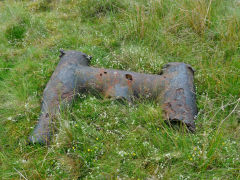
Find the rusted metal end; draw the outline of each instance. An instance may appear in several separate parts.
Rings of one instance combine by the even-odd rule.
[[[90,62],[90,58],[85,54],[80,52],[74,51],[68,51],[60,50],[61,54],[61,59],[46,87],[44,90],[43,95],[42,103],[41,114],[39,118],[39,121],[32,134],[29,138],[29,143],[49,144],[49,141],[54,128],[52,124],[54,117],[59,113],[60,107],[64,107],[66,105],[71,103],[77,92],[76,85],[76,79],[75,72],[78,66],[85,67],[83,66],[88,66]]]
[[[195,125],[194,120],[197,113],[196,98],[195,93],[194,82],[193,84],[194,79],[193,78],[194,72],[190,65],[182,63],[170,63],[165,66],[163,76],[165,79],[164,84],[165,82],[164,92],[162,98],[162,107],[165,114],[166,119],[172,121],[178,121],[184,123],[188,127],[190,131],[195,132]]]
[[[48,144],[52,133],[53,125],[52,119],[59,113],[60,107],[63,107],[71,103],[77,93],[82,93],[92,89],[102,94],[106,97],[125,99],[129,101],[139,97],[156,99],[157,101],[161,102],[165,118],[171,122],[175,122],[176,121],[184,123],[191,131],[195,131],[195,126],[194,119],[197,114],[197,110],[193,78],[194,72],[190,65],[183,63],[170,63],[165,66],[161,74],[162,75],[147,74],[109,69],[88,67],[91,57],[83,53],[75,51],[65,51],[61,50],[61,59],[56,69],[46,87],[43,94],[43,98],[42,109],[38,124],[28,140],[32,143]]]

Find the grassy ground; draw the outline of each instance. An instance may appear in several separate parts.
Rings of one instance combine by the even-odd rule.
[[[240,2],[231,0],[110,0],[54,0],[20,1],[0,1],[0,175],[1,179],[240,179],[240,29]],[[70,109],[65,110],[59,118],[58,129],[50,146],[32,146],[26,145],[27,138],[37,122],[43,90],[59,60],[59,48],[79,50],[93,56],[92,65],[97,67],[114,68],[150,73],[158,73],[164,63],[176,61],[190,63],[196,70],[195,79],[199,112],[196,122],[197,130],[195,134],[185,133],[183,129],[175,129],[166,125],[161,117],[161,111],[155,102],[143,101],[136,102],[133,106],[89,95],[80,97]]]

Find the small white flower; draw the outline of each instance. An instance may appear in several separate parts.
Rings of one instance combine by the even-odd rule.
[[[12,119],[12,117],[8,117],[7,119],[11,121]]]
[[[170,158],[171,157],[170,153],[168,153],[164,155],[166,156],[164,157]]]
[[[127,154],[125,151],[119,151],[118,154],[122,157]]]

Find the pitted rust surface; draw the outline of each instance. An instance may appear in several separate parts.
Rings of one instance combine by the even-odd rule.
[[[46,87],[44,91],[42,107],[41,113],[38,124],[34,130],[33,134],[29,137],[29,141],[32,143],[48,144],[52,133],[52,129],[54,129],[52,120],[59,112],[62,107],[69,105],[78,93],[83,93],[89,90],[93,90],[103,94],[105,97],[122,98],[132,102],[134,98],[150,98],[161,102],[165,117],[168,121],[178,121],[186,124],[190,131],[194,131],[195,127],[194,118],[197,114],[197,110],[193,78],[194,71],[190,66],[184,63],[170,63],[164,66],[161,75],[148,74],[110,69],[97,68],[88,66],[90,61],[91,57],[83,53],[75,51],[66,51],[61,50],[60,61],[56,69]]]

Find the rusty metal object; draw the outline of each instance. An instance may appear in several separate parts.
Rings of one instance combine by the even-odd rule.
[[[122,98],[131,101],[135,98],[143,97],[144,98],[151,98],[160,102],[164,113],[165,118],[171,122],[183,122],[191,131],[195,130],[194,118],[197,114],[197,110],[193,78],[194,71],[189,64],[175,62],[165,65],[160,75],[147,74],[110,69],[97,68],[88,66],[91,58],[83,53],[75,51],[61,51],[60,61],[56,69],[46,87],[43,94],[43,100],[41,113],[38,124],[35,128],[33,134],[28,138],[31,143],[49,144],[51,133],[54,129],[52,120],[60,112],[60,106],[63,107],[70,104],[74,98],[79,93],[83,93],[87,90],[93,90],[103,94],[106,97]]]

